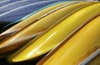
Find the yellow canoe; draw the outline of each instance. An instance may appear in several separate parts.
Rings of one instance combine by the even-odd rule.
[[[56,51],[53,51],[55,52],[51,54],[49,58],[42,60],[42,62],[40,62],[36,65],[85,65],[89,59],[91,57],[89,57],[93,52],[94,54],[96,50],[99,50],[97,53],[100,54],[100,43],[99,44],[100,40],[100,16],[97,17],[91,21],[91,22],[86,25],[75,34],[68,40],[65,42],[67,43],[65,43],[58,48],[57,47]],[[86,59],[88,58],[88,60],[84,62],[82,62]],[[99,62],[97,61],[96,61],[97,63]],[[93,63],[95,62],[94,60]]]
[[[85,7],[87,8],[84,8],[72,15],[67,18],[59,24],[52,29],[47,33],[45,34],[34,42],[27,43],[30,44],[29,46],[22,50],[20,50],[22,51],[13,55],[16,55],[11,57],[13,58],[9,61],[15,62],[18,62],[28,60],[39,56],[46,53],[53,48],[58,44],[71,35],[81,27],[85,24],[91,19],[98,15],[99,13],[100,15],[100,8],[99,10],[100,4],[96,4],[92,5],[93,3],[91,5],[93,6],[89,6],[90,4],[91,3],[81,3],[76,5],[82,5],[80,6],[79,6],[75,8],[74,7],[74,12],[75,10],[76,9],[83,6],[84,7]],[[94,10],[97,9],[96,11]],[[72,6],[74,6],[73,4]],[[86,7],[87,5],[88,7]],[[92,11],[92,15],[91,13]],[[77,16],[78,15],[80,16]]]

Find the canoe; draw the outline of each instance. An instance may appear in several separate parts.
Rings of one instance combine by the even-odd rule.
[[[94,56],[94,58],[98,55],[100,55],[100,42],[99,44],[100,40],[100,28],[99,30],[100,26],[100,16],[96,16],[98,17],[91,19],[93,20],[88,21],[90,22],[88,23],[77,32],[71,37],[67,40],[61,45],[53,51],[52,51],[53,53],[47,57],[44,57],[46,58],[37,64],[38,65],[68,65],[66,64],[75,65],[89,65],[86,63],[91,62],[88,64],[92,65],[90,64],[93,63],[93,65],[95,65],[95,61],[92,62],[91,60],[92,60]],[[99,61],[96,61],[96,63],[100,63]],[[99,59],[96,60],[100,60],[100,56]]]
[[[86,17],[82,20],[78,21],[82,23],[76,23],[77,24],[74,26],[73,24],[75,24],[75,23],[74,23],[69,25],[71,19],[72,22],[77,22],[77,18],[80,18],[77,16],[78,17],[74,19],[72,19],[72,16],[67,17],[69,18],[65,17],[67,19],[63,21],[56,26],[50,30],[45,34],[35,41],[33,41],[34,39],[28,43],[26,44],[29,44],[24,46],[26,47],[24,47],[20,50],[19,51],[17,55],[17,51],[14,55],[16,56],[12,57],[14,56],[11,57],[15,59],[12,60],[12,62],[19,62],[32,59],[33,58],[35,58],[46,53],[56,46],[58,44],[63,41],[66,37],[72,34],[72,33],[69,32],[72,32],[74,30],[73,34],[76,30],[77,29],[78,29],[85,24],[83,24],[83,21],[85,21],[84,23],[88,22],[87,21],[87,17]],[[69,12],[71,16],[71,14],[75,13],[76,14],[72,15],[76,17],[77,14],[80,14],[76,12],[79,10],[80,11],[80,12],[84,12],[84,6],[85,7],[95,4],[93,3],[89,3],[83,2],[85,3],[81,2],[83,3],[75,4],[71,5],[62,9],[63,11],[64,14],[60,14],[60,12],[63,12],[61,11],[60,10],[59,14],[55,13],[58,15],[59,15],[59,19],[60,18],[61,18],[60,16],[62,15],[63,15],[62,17],[66,16],[65,15],[70,15],[68,14]],[[12,38],[7,40],[8,41],[4,41],[4,42],[0,44],[4,44],[2,45],[8,48],[7,46],[4,45],[6,44],[9,46],[9,50],[10,48],[10,46],[8,45],[10,41],[11,43],[11,40],[13,44],[14,43],[13,40],[17,37],[19,36],[15,35],[16,37],[14,38],[13,36]],[[39,29],[43,27],[38,27],[40,28],[36,28],[37,30],[33,32],[37,34],[33,34],[34,35],[38,36],[37,33],[38,31],[42,31]],[[2,51],[4,52],[5,47],[4,49],[2,46]],[[85,15],[86,13],[85,11],[85,13],[84,13],[80,15]],[[94,15],[90,15],[92,16],[88,16],[92,18]],[[99,14],[99,10],[97,13],[95,13],[96,16],[98,12]],[[48,23],[44,24],[44,26],[48,25],[46,24]],[[83,10],[81,11],[80,10],[81,8]],[[52,19],[54,20],[54,19],[56,20],[57,18]],[[27,30],[30,28],[25,29]],[[41,18],[40,22],[42,20]],[[70,27],[71,25],[73,26],[71,27]],[[51,18],[50,20],[52,21]],[[86,12],[86,8],[85,10]],[[36,25],[35,23],[34,25]],[[40,24],[39,26],[41,26]],[[41,29],[43,30],[45,29]],[[24,31],[23,33],[25,33]],[[17,39],[18,41],[18,38]]]
[[[18,23],[19,22],[20,22],[31,16],[39,11],[40,11],[50,6],[54,6],[52,5],[62,2],[66,2],[64,1],[57,1],[57,2],[50,4],[46,5],[48,6],[43,7],[38,10],[34,11],[31,13],[27,15],[16,21],[9,23],[11,24],[7,23],[9,24],[4,26],[2,31],[5,31],[3,30],[7,29],[12,26]],[[1,21],[1,23],[2,23],[2,22]],[[4,23],[4,22],[3,21],[3,23]]]
[[[0,23],[2,23],[1,27],[3,25],[4,22],[4,25],[8,24],[14,21],[17,21],[16,23],[19,22],[19,19],[21,19],[23,17],[31,13],[34,11],[38,10],[39,9],[49,4],[56,2],[56,1],[42,1],[42,2],[36,2],[36,3],[33,3],[28,5],[25,5],[26,6],[18,7],[19,8],[14,9],[7,12],[3,13],[0,15],[0,21],[2,21],[2,22],[0,22]],[[24,12],[23,12],[24,11]],[[17,13],[17,14],[16,13]],[[17,20],[18,20],[18,21]],[[3,22],[3,23],[2,23]]]
[[[19,1],[21,0],[3,0],[1,1],[0,2],[0,7],[1,7],[13,2]]]
[[[12,50],[17,48],[18,47],[22,46],[22,45],[33,38],[34,38],[34,34],[38,34],[38,35],[43,32],[47,29],[50,29],[51,28],[60,22],[62,21],[60,20],[63,20],[66,15],[67,18],[68,15],[67,14],[72,10],[67,10],[71,8],[66,7],[69,5],[71,4],[66,5],[63,9],[62,7],[59,11],[58,9],[56,13],[56,11],[43,18],[36,22],[32,24],[20,32],[10,38],[6,39],[1,42],[1,44],[4,43],[5,45],[5,41],[6,42],[10,42],[6,44],[8,45],[12,43],[14,44],[11,45],[9,46],[5,46],[7,45],[3,46],[5,47],[5,49],[9,47],[11,47],[8,49]],[[14,45],[14,47],[13,49],[9,49],[12,47],[12,45]],[[59,15],[59,16],[58,18],[55,14]],[[28,35],[26,37],[22,37],[25,35]],[[62,12],[65,14],[60,14]],[[15,46],[16,44],[16,42],[18,46]],[[15,40],[17,39],[17,41],[13,41]],[[48,23],[47,21],[48,19]],[[11,39],[12,41],[10,41]],[[7,51],[6,49],[5,51]],[[73,8],[74,10],[74,7]],[[52,19],[53,18],[55,19]]]
[[[0,14],[1,14],[10,10],[23,6],[36,2],[37,1],[31,0],[20,0],[22,1],[18,1],[10,3],[4,6],[0,7]]]

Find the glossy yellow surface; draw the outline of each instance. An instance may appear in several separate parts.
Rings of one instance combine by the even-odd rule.
[[[39,13],[34,14],[21,22],[15,25],[7,30],[0,34],[0,40],[2,37],[6,37],[6,35],[10,35],[10,34],[15,32],[16,33],[28,26],[33,23],[42,18],[42,15],[44,18],[45,15],[49,13],[49,14],[59,9],[58,7],[63,6],[63,5],[69,3],[67,2],[63,2],[61,3],[60,3],[56,5],[52,6],[42,10],[42,11],[37,12]],[[53,10],[53,11],[52,12],[52,10]]]
[[[40,38],[34,42],[29,42],[33,44],[31,44],[22,51],[14,56],[10,61],[14,62],[18,62],[34,58],[43,54],[44,54],[53,48],[58,44],[64,40],[66,38],[73,33],[75,32],[72,32],[77,30],[85,23],[96,16],[96,15],[100,14],[100,2],[99,4],[95,4],[91,6],[84,8],[72,15],[62,22],[52,29],[47,33],[45,34]]]
[[[86,65],[100,65],[100,55],[99,55],[95,58],[89,63]]]
[[[98,49],[100,49],[100,16],[99,16],[93,20],[79,31],[71,38],[61,47],[46,61],[45,60],[44,64],[39,64],[42,65],[79,65],[80,62],[86,58],[92,53]]]
[[[58,23],[59,22],[61,21],[59,21],[62,17],[63,19],[63,15],[64,16],[72,10],[65,11],[69,8],[66,8],[66,6],[70,5],[75,3],[77,2],[68,2],[70,3],[66,2],[66,5],[65,7],[64,5],[65,3],[64,3],[59,10],[57,7],[57,11],[54,12],[54,9],[52,14],[50,11],[51,14],[49,14],[48,17],[45,13],[45,18],[43,14],[43,18],[38,21],[37,21],[24,29],[18,33],[14,35],[11,37],[9,35],[9,38],[5,39],[4,40],[0,42],[1,43],[0,46],[0,53],[4,53],[15,49],[19,47],[20,46],[33,38],[34,38],[35,35],[40,35],[40,33],[45,31],[47,29],[52,27]],[[32,19],[33,17],[30,19],[28,19],[32,21],[28,22],[30,21],[25,22],[27,23],[23,22],[26,24],[31,22],[35,19]],[[65,12],[63,14],[59,14],[62,12]],[[54,14],[56,14],[60,17],[58,17]],[[23,24],[24,25],[19,25],[21,26],[25,25]],[[64,11],[63,9],[64,7]],[[52,19],[53,18],[55,19]]]
[[[73,3],[69,4],[70,6],[67,5],[63,8],[59,10],[58,10],[55,12],[45,17],[33,24],[26,28],[20,32],[18,33],[14,36],[6,40],[3,40],[5,41],[1,43],[0,46],[0,50],[1,52],[0,53],[2,53],[13,50],[19,47],[28,41],[30,41],[32,38],[33,40],[36,35],[36,38],[41,35],[48,31],[49,30],[64,19],[65,18],[72,14],[73,13],[84,7],[94,4],[95,3],[82,3],[70,5]]]

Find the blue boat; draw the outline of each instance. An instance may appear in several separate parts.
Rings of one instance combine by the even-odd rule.
[[[32,3],[31,4],[20,7],[17,8],[4,13],[0,15],[0,24],[2,28],[3,26],[13,22],[17,22],[15,21],[19,22],[21,19],[22,18],[27,15],[35,11],[40,9],[41,8],[50,4],[53,3],[58,2],[56,1],[42,1],[38,2]]]
[[[13,2],[1,7],[0,7],[0,14],[4,13],[5,12],[9,11],[9,10],[12,10],[12,9],[18,8],[18,7],[24,6],[35,2],[38,2],[34,0],[21,0],[21,1]],[[38,1],[39,1],[39,0]]]
[[[13,2],[1,7],[0,8],[0,14],[1,14],[8,11],[19,7],[22,6],[33,3],[35,1],[33,0],[27,0],[29,1],[25,0],[23,0],[21,1]]]
[[[7,5],[8,4],[14,2],[19,1],[21,0],[3,0],[1,1],[0,2],[0,7],[3,6]]]

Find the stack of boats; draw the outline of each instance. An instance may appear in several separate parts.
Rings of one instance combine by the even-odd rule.
[[[87,2],[85,1],[76,1],[56,0],[3,0],[1,1],[0,2],[0,58],[6,58],[8,62],[16,63],[26,61],[33,60],[42,56],[44,56],[40,61],[35,65],[100,65],[100,2],[96,1]]]

